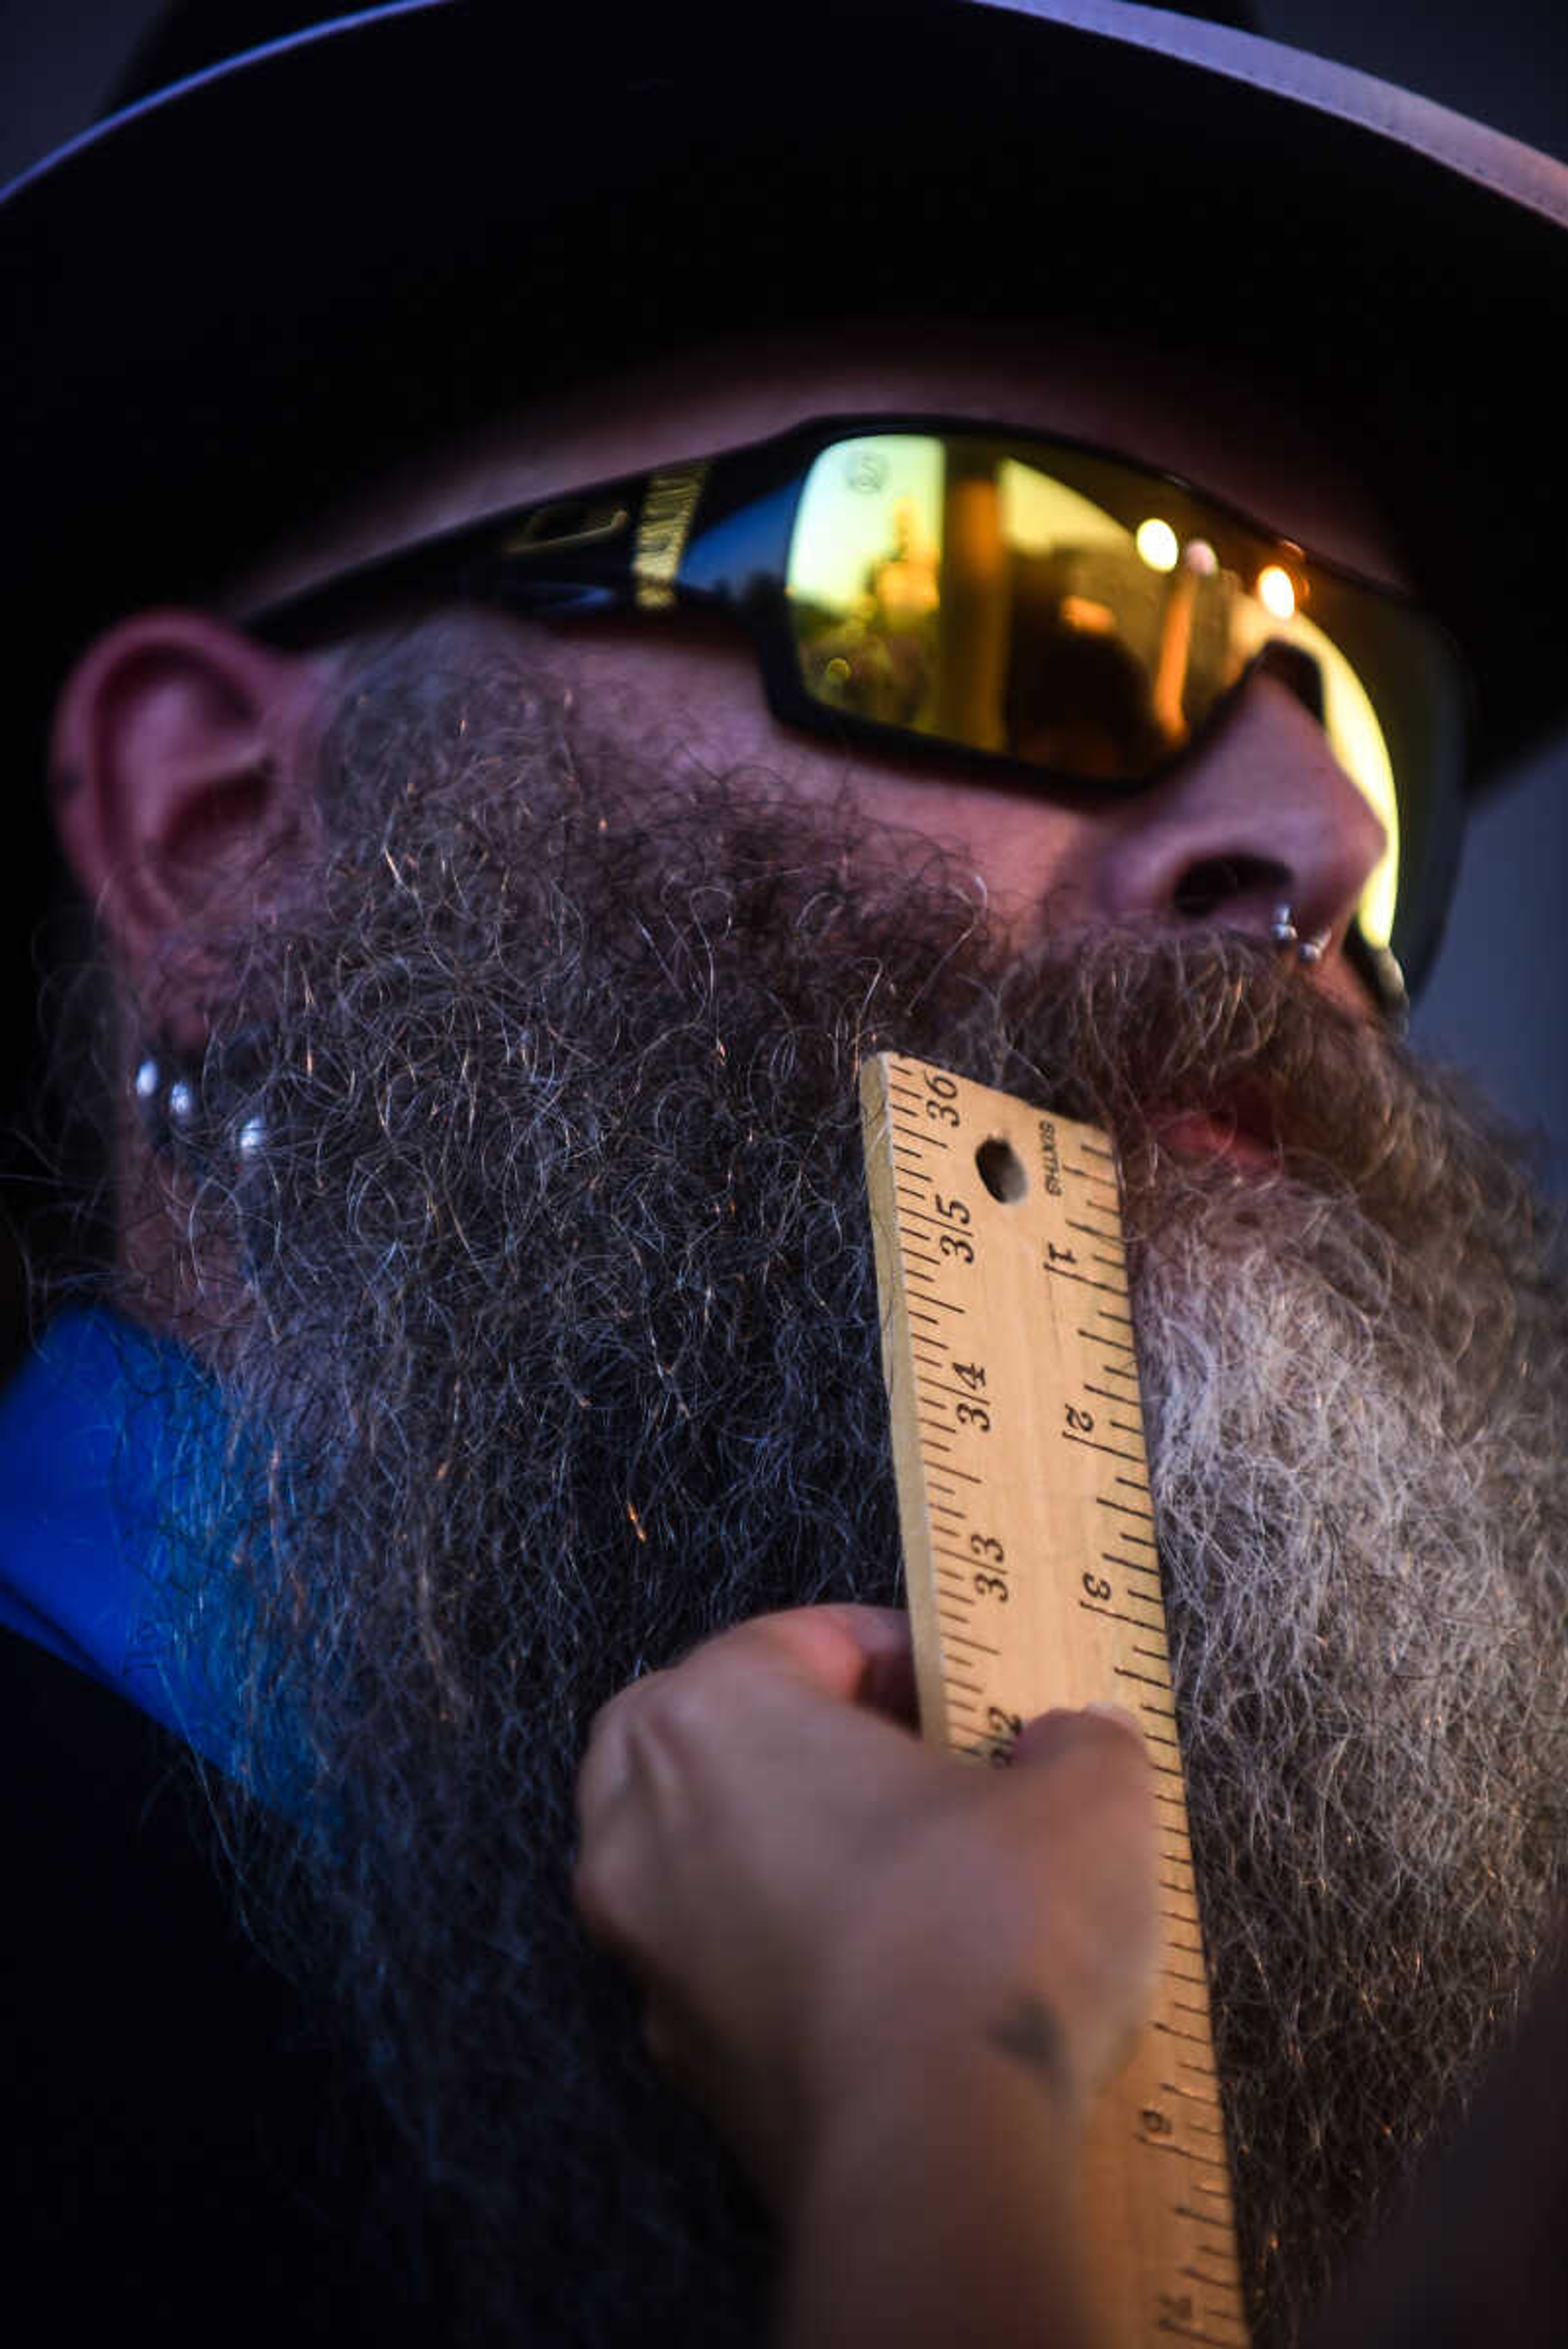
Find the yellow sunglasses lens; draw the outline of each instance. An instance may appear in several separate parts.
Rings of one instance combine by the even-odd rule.
[[[838,441],[817,454],[803,486],[786,568],[787,607],[801,682],[810,698],[849,718],[1081,778],[1130,785],[1151,776],[1200,729],[1262,653],[1282,645],[1317,681],[1313,694],[1332,752],[1383,825],[1387,846],[1364,894],[1359,922],[1370,945],[1388,945],[1398,895],[1399,816],[1391,755],[1372,697],[1344,644],[1314,618],[1314,581],[1296,550],[1268,541],[1181,486],[1085,450],[1051,450],[982,434],[888,432]]]

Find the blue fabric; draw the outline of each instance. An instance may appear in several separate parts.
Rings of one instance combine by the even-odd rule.
[[[99,1308],[60,1315],[0,1398],[0,1624],[30,1638],[161,1721],[221,1769],[231,1766],[233,1706],[219,1655],[192,1661],[182,1639],[178,1664],[154,1625],[168,1620],[171,1557],[168,1535],[177,1472],[182,1515],[192,1478],[218,1473],[223,1458],[223,1417],[216,1386],[184,1350]],[[189,1621],[200,1622],[200,1603],[193,1600]]]

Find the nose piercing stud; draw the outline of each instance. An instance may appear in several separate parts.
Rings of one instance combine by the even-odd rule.
[[[1304,939],[1301,937],[1293,919],[1292,907],[1287,901],[1275,905],[1271,925],[1271,935],[1276,946],[1283,949],[1294,947],[1299,962],[1310,967],[1321,961],[1331,932],[1326,928]]]

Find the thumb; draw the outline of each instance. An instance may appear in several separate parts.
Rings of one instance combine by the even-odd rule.
[[[1158,1950],[1155,1780],[1148,1751],[1137,1721],[1116,1706],[1096,1705],[1078,1711],[1054,1710],[1029,1722],[1016,1742],[1014,1768],[1002,1776],[1051,1861],[1055,1993],[1066,2026],[1080,2094],[1087,2099],[1121,2060],[1148,2008]]]
[[[1092,1702],[1079,1710],[1055,1707],[1029,1720],[1014,1742],[1012,1754],[1014,1764],[1038,1764],[1060,1758],[1081,1747],[1101,1747],[1108,1755],[1117,1753],[1118,1747],[1106,1740],[1130,1741],[1147,1762],[1147,1751],[1140,1725],[1130,1713],[1115,1703]]]

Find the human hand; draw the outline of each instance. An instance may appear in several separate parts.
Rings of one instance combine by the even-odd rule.
[[[847,2105],[877,2092],[898,2066],[940,2072],[988,2048],[1033,2068],[1069,2135],[1143,2016],[1154,1964],[1154,1828],[1147,1763],[1132,1725],[1092,1713],[1050,1713],[1027,1725],[1008,1771],[981,1771],[922,1745],[912,1731],[914,1688],[908,1619],[894,1611],[842,1604],[761,1617],[706,1642],[678,1666],[632,1683],[598,1713],[577,1786],[580,1845],[574,1891],[587,1930],[621,1957],[646,1987],[646,2039],[657,2061],[709,2114],[776,2204],[788,2208],[820,2145]]]

